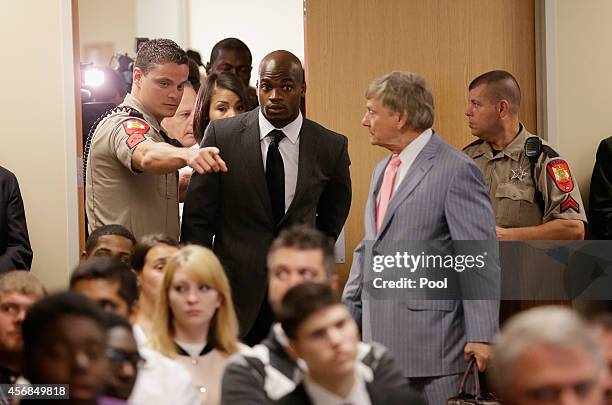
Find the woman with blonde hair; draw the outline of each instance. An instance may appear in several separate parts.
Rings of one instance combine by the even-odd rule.
[[[191,374],[203,404],[219,404],[221,399],[221,379],[229,356],[238,351],[241,346],[237,339],[238,335],[238,325],[231,296],[229,283],[220,262],[211,250],[193,245],[182,248],[170,258],[167,264],[158,297],[153,319],[150,342],[152,348],[184,365]]]

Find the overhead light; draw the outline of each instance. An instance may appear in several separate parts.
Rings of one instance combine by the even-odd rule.
[[[99,69],[94,68],[90,68],[85,70],[83,74],[84,76],[84,84],[89,87],[98,87],[104,84],[105,80],[105,75],[103,71]]]

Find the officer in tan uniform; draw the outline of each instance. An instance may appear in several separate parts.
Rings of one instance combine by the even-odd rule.
[[[85,155],[86,207],[89,232],[103,225],[118,224],[125,226],[138,238],[151,233],[164,233],[175,238],[179,237],[178,192],[178,168],[190,166],[199,173],[227,171],[227,167],[219,155],[218,148],[206,148],[193,150],[175,146],[159,126],[163,118],[173,116],[181,100],[184,85],[188,77],[188,61],[186,53],[174,42],[166,39],[154,39],[143,44],[138,52],[134,66],[132,91],[120,106],[102,118],[96,123],[87,142]]]
[[[464,148],[464,152],[474,159],[483,172],[497,221],[497,236],[499,240],[526,240],[583,239],[586,217],[579,189],[568,163],[540,138],[529,133],[519,121],[518,113],[521,95],[518,83],[510,73],[503,71],[492,71],[475,78],[469,86],[469,105],[466,112],[472,134],[480,139]]]
[[[464,148],[464,152],[471,157],[483,172],[496,218],[496,232],[499,240],[570,240],[583,239],[586,216],[579,189],[568,163],[563,159],[542,139],[532,134],[520,123],[518,115],[521,97],[520,89],[516,80],[510,73],[503,71],[490,71],[474,79],[469,87],[469,103],[466,114],[471,132],[480,139]],[[500,320],[505,320],[517,312],[539,305],[550,304],[567,304],[563,279],[538,256],[533,256],[516,245],[503,245],[501,250],[502,280],[502,298],[511,299],[501,303]],[[542,284],[546,284],[546,295],[541,298]]]

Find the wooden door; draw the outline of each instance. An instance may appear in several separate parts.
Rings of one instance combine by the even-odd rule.
[[[394,70],[411,71],[424,77],[431,86],[435,98],[436,116],[434,127],[447,141],[459,148],[473,141],[464,114],[467,104],[467,86],[474,77],[489,70],[504,69],[514,74],[522,89],[521,119],[532,133],[536,131],[535,9],[532,0],[305,0],[305,60],[307,83],[307,105],[308,117],[348,137],[353,185],[352,208],[345,228],[347,263],[339,267],[340,280],[343,284],[350,268],[353,249],[364,235],[363,218],[366,198],[373,168],[389,151],[369,145],[367,130],[359,125],[365,109],[364,91],[372,79]]]

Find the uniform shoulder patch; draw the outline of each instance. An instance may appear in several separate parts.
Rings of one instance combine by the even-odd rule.
[[[573,179],[568,165],[566,161],[562,159],[556,159],[549,161],[546,168],[548,173],[560,191],[567,193],[571,192],[574,188]]]
[[[135,148],[137,145],[146,140],[145,134],[149,131],[150,127],[146,122],[140,119],[135,118],[131,118],[124,121],[122,125],[128,137],[126,141],[127,146],[131,149]]]
[[[127,135],[131,135],[135,133],[140,133],[144,135],[149,131],[150,127],[146,122],[140,119],[135,118],[131,118],[124,121],[123,124],[124,129]]]

